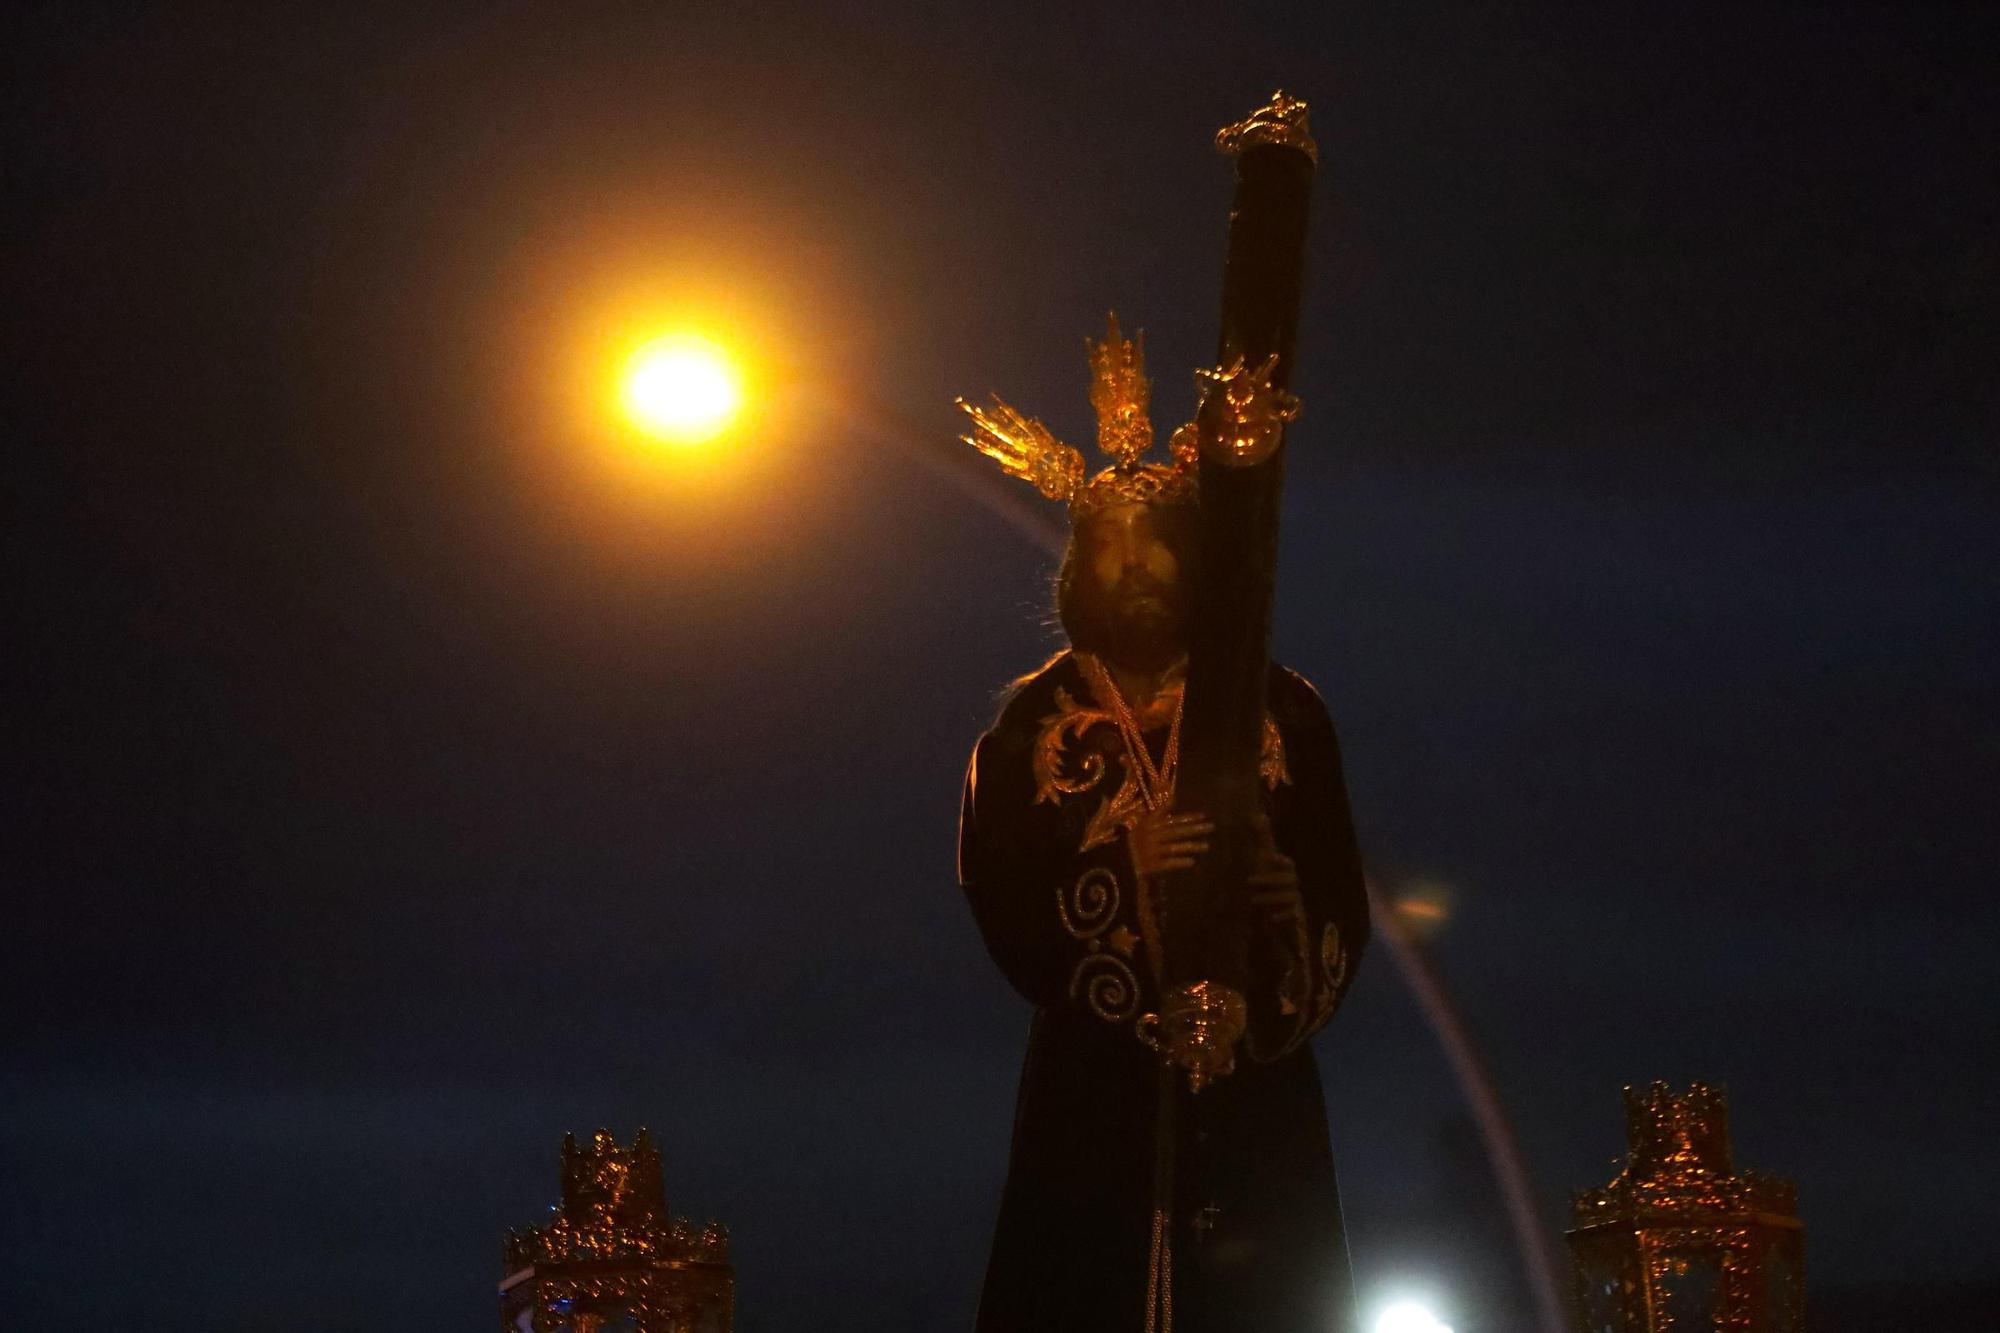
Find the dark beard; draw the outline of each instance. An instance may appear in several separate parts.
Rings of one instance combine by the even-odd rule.
[[[1057,616],[1074,649],[1136,673],[1156,673],[1185,657],[1189,628],[1188,573],[1194,566],[1191,539],[1185,529],[1193,517],[1170,507],[1161,515],[1181,568],[1180,577],[1163,583],[1141,570],[1131,570],[1113,589],[1105,590],[1084,566],[1075,540],[1066,555],[1057,585]]]
[[[1102,617],[1103,641],[1098,648],[1099,654],[1113,664],[1138,672],[1159,672],[1185,654],[1186,646],[1183,620],[1172,594],[1164,589],[1150,590],[1161,597],[1157,603],[1136,605],[1116,605],[1106,608]]]

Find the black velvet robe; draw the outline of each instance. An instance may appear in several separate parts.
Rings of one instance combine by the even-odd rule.
[[[1155,1197],[1168,1197],[1174,1322],[1179,1333],[1327,1333],[1352,1326],[1353,1296],[1318,1071],[1307,1038],[1332,1014],[1350,981],[1368,932],[1367,906],[1336,738],[1323,703],[1302,677],[1274,668],[1268,698],[1282,748],[1282,777],[1266,735],[1266,801],[1278,847],[1296,862],[1306,911],[1303,925],[1251,913],[1250,1035],[1234,1072],[1195,1096],[1141,1039],[1142,1015],[1158,1012],[1149,948],[1156,911],[1132,872],[1124,829],[1111,821],[1126,773],[1122,741],[1069,653],[1021,685],[976,748],[965,785],[959,876],[993,959],[1035,1011],[1017,1102],[1011,1159],[977,1320],[978,1333],[1133,1333],[1145,1327]],[[1163,1176],[1159,1148],[1163,1098],[1175,1146]],[[1157,760],[1165,731],[1147,735]]]

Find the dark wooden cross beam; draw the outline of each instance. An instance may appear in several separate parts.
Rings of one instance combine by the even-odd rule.
[[[1202,556],[1194,593],[1176,806],[1210,814],[1218,825],[1211,854],[1166,886],[1165,982],[1170,987],[1206,980],[1242,990],[1246,974],[1243,884],[1252,868],[1263,720],[1265,715],[1284,449],[1250,465],[1212,457],[1206,442],[1199,468]],[[1317,162],[1302,105],[1279,94],[1248,120],[1223,130],[1217,143],[1235,156],[1236,178],[1224,273],[1218,365],[1226,368],[1240,358],[1252,369],[1276,353],[1275,386],[1288,385],[1294,362],[1310,190]]]

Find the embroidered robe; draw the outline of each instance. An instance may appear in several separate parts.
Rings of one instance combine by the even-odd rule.
[[[1133,873],[1126,828],[1143,804],[1108,701],[1095,698],[1074,655],[1065,653],[1017,689],[976,748],[966,780],[960,827],[960,879],[993,961],[1035,1010],[1019,1088],[1010,1161],[977,1320],[978,1333],[1166,1333],[1165,1309],[1181,1333],[1323,1333],[1350,1328],[1354,1306],[1318,1069],[1307,1040],[1338,1007],[1368,935],[1366,899],[1335,732],[1320,698],[1300,676],[1273,668],[1264,759],[1265,801],[1276,843],[1297,865],[1305,919],[1277,919],[1243,902],[1251,953],[1250,1030],[1235,1072],[1194,1096],[1147,1043],[1145,1016],[1157,1012],[1155,903]],[[1155,763],[1162,762],[1167,727],[1146,733]]]

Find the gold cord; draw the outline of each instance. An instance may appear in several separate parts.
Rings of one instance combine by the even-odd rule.
[[[1156,1146],[1148,1282],[1144,1323],[1145,1333],[1172,1333],[1174,1309],[1173,1290],[1172,1218],[1175,1148],[1172,1119],[1175,1085],[1171,1067],[1163,1063],[1158,1070],[1155,1141]]]
[[[1167,743],[1161,763],[1156,767],[1132,709],[1107,668],[1093,655],[1078,653],[1078,660],[1094,695],[1110,708],[1127,751],[1134,759],[1142,797],[1148,809],[1161,809],[1171,804],[1177,777],[1181,725],[1185,695],[1184,689],[1177,695]]]
[[[1176,1085],[1172,1066],[1163,1062],[1159,1070],[1155,1140],[1155,1164],[1144,1327],[1145,1333],[1172,1333],[1174,1308],[1172,1235],[1175,1146],[1172,1120]],[[1103,663],[1092,655],[1077,653],[1078,664],[1099,704],[1108,706],[1131,760],[1143,803],[1151,811],[1171,805],[1177,777],[1181,725],[1185,693],[1184,686],[1176,698],[1168,738],[1161,763],[1155,766],[1132,708]],[[1142,915],[1151,917],[1144,904],[1146,885],[1141,881]]]

